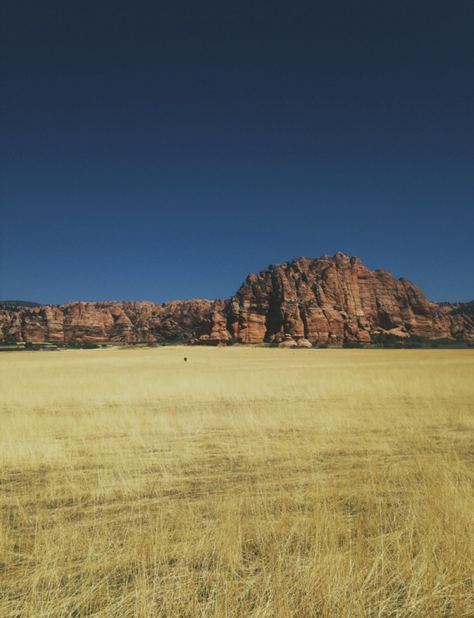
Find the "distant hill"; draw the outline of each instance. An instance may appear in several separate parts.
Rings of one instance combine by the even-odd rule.
[[[0,300],[0,307],[9,308],[16,308],[16,307],[20,308],[24,307],[25,308],[39,307],[43,306],[39,303],[29,301],[13,300]]]

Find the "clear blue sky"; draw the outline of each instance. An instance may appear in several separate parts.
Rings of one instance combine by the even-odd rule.
[[[473,0],[275,1],[175,0],[5,0],[1,6],[2,51],[0,299],[21,299],[56,304],[76,300],[153,300],[229,297],[250,272],[302,256],[315,257],[339,251],[360,257],[369,268],[381,268],[414,281],[431,300],[467,301],[474,298],[474,6]]]

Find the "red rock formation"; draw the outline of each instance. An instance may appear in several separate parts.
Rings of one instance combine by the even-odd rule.
[[[193,337],[200,324],[211,315],[212,302],[207,300],[191,300],[187,301],[174,301],[159,305],[148,302],[76,302],[56,307],[48,306],[0,309],[0,340],[5,341],[43,343],[43,342],[64,343],[76,342],[85,343],[119,342],[123,343],[150,342],[181,339]]]
[[[201,324],[197,334],[198,338],[196,342],[202,345],[226,345],[231,337],[227,329],[227,319],[223,312],[225,304],[222,299],[218,299],[212,304],[210,316],[205,320]]]
[[[318,259],[301,258],[285,264],[273,266],[257,275],[250,274],[235,296],[228,300],[224,310],[232,337],[245,343],[259,343],[263,341],[279,341],[289,335],[296,340],[303,337],[313,343],[370,342],[375,333],[391,333],[402,337],[416,335],[431,338],[460,337],[474,340],[474,319],[462,313],[454,315],[427,300],[421,290],[405,279],[396,280],[390,273],[381,270],[371,271],[356,257],[351,258],[341,253],[331,256],[326,255]]]
[[[467,303],[459,303],[455,304],[447,303],[442,303],[439,307],[449,325],[451,334],[454,338],[461,339],[467,339],[473,341],[474,321],[474,301]]]
[[[225,345],[231,338],[244,343],[279,342],[286,341],[301,346],[317,343],[370,342],[375,335],[387,333],[403,337],[415,335],[431,338],[454,338],[474,340],[474,302],[454,305],[430,303],[418,288],[405,279],[396,279],[389,273],[381,270],[371,271],[357,258],[338,253],[333,257],[326,255],[318,259],[301,258],[285,264],[272,266],[256,275],[251,273],[235,295],[227,301],[219,299],[213,302],[206,300],[173,301],[159,306],[149,302],[129,302],[71,303],[57,307],[0,307],[0,341],[35,342],[121,342],[126,343],[189,339],[209,345]]]

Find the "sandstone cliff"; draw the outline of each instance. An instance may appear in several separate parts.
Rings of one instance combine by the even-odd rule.
[[[211,316],[213,304],[210,300],[173,301],[159,305],[148,302],[75,302],[57,307],[45,306],[28,308],[0,309],[0,340],[9,342],[58,343],[68,343],[72,342],[89,343],[118,342],[124,343],[147,342],[156,342],[194,337],[197,330],[202,323]]]
[[[474,340],[474,318],[459,307],[449,310],[427,300],[420,289],[404,278],[397,280],[389,273],[381,270],[371,271],[357,258],[338,253],[333,256],[326,255],[318,259],[301,258],[285,264],[272,266],[256,275],[250,274],[235,296],[228,300],[222,312],[227,321],[227,327],[233,339],[247,343],[259,343],[265,341],[284,341],[287,334],[296,341],[302,337],[313,343],[370,342],[377,333],[390,333],[402,337],[414,335],[431,338],[464,338]]]
[[[209,345],[222,345],[231,340],[247,343],[278,342],[287,347],[298,344],[302,347],[317,343],[370,342],[379,334],[392,334],[403,337],[416,335],[433,339],[452,338],[474,340],[474,302],[461,304],[439,304],[428,301],[419,288],[405,279],[396,279],[389,273],[381,270],[371,271],[357,258],[338,253],[333,256],[326,255],[318,259],[301,258],[285,264],[272,266],[256,275],[251,274],[231,299],[174,301],[159,305],[148,302],[77,302],[60,306],[0,307],[0,341],[8,342],[59,343],[78,342],[87,343],[118,342],[127,343],[190,339]]]

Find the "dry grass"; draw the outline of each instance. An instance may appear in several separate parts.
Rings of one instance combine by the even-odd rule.
[[[148,617],[413,618],[474,617],[474,352],[448,350],[282,350],[235,348],[225,349],[170,348],[3,354],[0,359],[0,614],[1,618]]]

